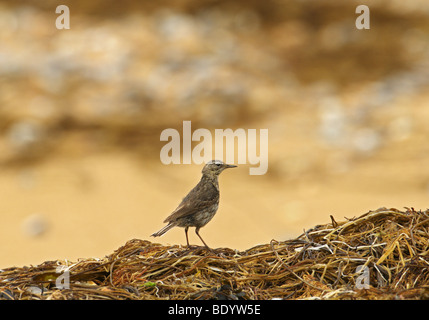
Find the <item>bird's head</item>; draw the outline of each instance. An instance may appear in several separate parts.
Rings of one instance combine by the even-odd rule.
[[[238,166],[226,164],[219,160],[211,160],[205,165],[202,171],[203,175],[215,176],[219,175],[222,171],[228,168],[233,168]]]

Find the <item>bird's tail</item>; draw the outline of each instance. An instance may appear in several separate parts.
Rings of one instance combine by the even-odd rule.
[[[175,224],[171,223],[169,223],[169,224],[165,226],[157,232],[154,233],[150,236],[157,237],[162,235],[175,226]]]

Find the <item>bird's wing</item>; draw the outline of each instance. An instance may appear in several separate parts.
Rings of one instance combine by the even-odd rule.
[[[205,208],[209,207],[215,203],[216,201],[211,200],[209,201],[196,201],[190,204],[188,203],[179,205],[164,221],[164,223],[169,222],[175,221],[176,219],[191,215],[204,209]]]
[[[179,205],[164,221],[164,223],[174,221],[179,218],[187,216],[202,210],[213,205],[219,201],[219,193],[214,185],[199,184],[194,188],[192,189]]]

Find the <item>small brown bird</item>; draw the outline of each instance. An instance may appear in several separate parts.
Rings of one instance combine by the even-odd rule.
[[[206,225],[213,217],[216,213],[219,205],[219,191],[218,176],[224,169],[237,167],[234,165],[228,165],[219,160],[210,160],[204,167],[202,171],[202,177],[200,181],[188,194],[179,205],[164,221],[167,225],[157,232],[150,236],[156,237],[162,235],[172,228],[176,226],[185,228],[185,232],[187,244],[189,248],[188,233],[189,227],[196,227],[195,231],[198,236],[206,247],[209,248],[202,238],[199,233],[200,228]]]

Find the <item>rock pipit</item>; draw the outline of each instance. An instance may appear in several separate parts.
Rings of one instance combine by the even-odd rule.
[[[228,165],[219,160],[210,160],[204,167],[202,171],[202,177],[200,181],[187,195],[178,206],[164,221],[167,225],[157,232],[150,236],[156,237],[162,235],[172,228],[176,226],[185,228],[185,233],[188,248],[189,247],[188,234],[189,227],[196,227],[195,231],[198,236],[206,247],[210,249],[199,234],[199,230],[209,222],[217,212],[219,204],[219,189],[218,176],[224,169],[237,167],[234,165]]]

